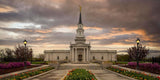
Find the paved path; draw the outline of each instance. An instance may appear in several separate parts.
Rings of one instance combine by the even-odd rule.
[[[42,76],[37,77],[31,80],[61,80],[65,75],[68,71],[76,67],[76,69],[79,65],[81,68],[85,68],[86,66],[87,70],[89,70],[93,73],[94,73],[97,79],[100,80],[129,80],[123,77],[118,75],[106,70],[102,70],[100,66],[97,64],[81,64],[83,65],[79,64],[64,64],[58,69],[60,70],[55,70]],[[97,68],[98,65],[99,67],[98,69],[94,69]],[[90,67],[89,69],[87,68]],[[66,65],[66,69],[65,67]],[[93,67],[94,66],[96,67]]]
[[[69,71],[67,70],[55,70],[51,72],[41,76],[37,77],[33,79],[30,80],[61,80],[61,78]]]
[[[91,70],[92,74],[93,72],[94,74],[98,80],[129,80],[123,77],[110,72],[105,70]]]

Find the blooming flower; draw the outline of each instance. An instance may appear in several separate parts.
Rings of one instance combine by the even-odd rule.
[[[158,76],[156,77],[160,80],[160,76]]]

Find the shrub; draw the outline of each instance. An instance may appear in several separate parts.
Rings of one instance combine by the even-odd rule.
[[[0,69],[6,69],[13,68],[24,67],[24,65],[25,67],[24,62],[10,62],[8,63],[0,64]],[[26,64],[27,66],[31,65],[31,63],[27,61]]]
[[[150,71],[151,72],[160,71],[160,65],[157,63],[151,64],[153,63],[141,63],[140,62],[139,67],[145,69],[149,69]],[[135,62],[128,62],[128,66],[132,67],[136,67],[137,65],[137,63]]]

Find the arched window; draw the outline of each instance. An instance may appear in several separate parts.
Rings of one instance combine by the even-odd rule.
[[[66,60],[68,60],[68,56],[66,56]]]
[[[59,56],[57,56],[57,60],[59,60]]]
[[[93,56],[93,60],[95,60],[95,56]]]
[[[101,58],[103,61],[103,56]]]

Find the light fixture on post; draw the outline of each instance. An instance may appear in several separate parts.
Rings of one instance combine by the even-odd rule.
[[[27,40],[24,40],[23,42],[25,46],[26,49]]]
[[[137,43],[137,49],[136,53],[137,51],[136,55],[137,65],[136,69],[139,69],[139,47],[140,39],[138,37],[136,41]]]
[[[26,53],[26,50],[27,40],[24,40],[23,42],[25,46],[25,51],[24,49],[25,53]],[[26,68],[26,54],[25,54],[23,55],[25,55],[24,57],[25,59],[24,64],[25,70]]]

